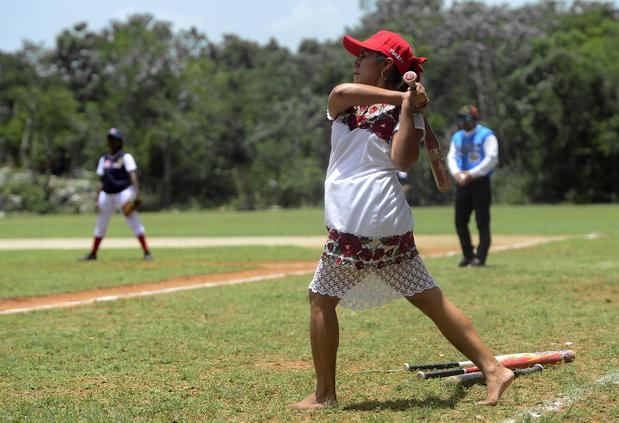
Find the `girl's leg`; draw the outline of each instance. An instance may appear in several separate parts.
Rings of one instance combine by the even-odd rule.
[[[310,290],[309,294],[310,300],[310,337],[313,359],[317,380],[315,393],[310,395],[302,401],[292,404],[292,407],[301,409],[320,408],[336,403],[336,390],[335,381],[337,352],[339,344],[339,325],[335,308],[341,299],[315,293]]]
[[[97,200],[98,212],[97,216],[92,249],[89,255],[90,259],[95,258],[99,248],[100,244],[106,233],[109,221],[114,212],[114,199],[113,195],[106,194],[105,192],[101,191]]]
[[[144,254],[150,254],[146,240],[144,231],[144,227],[142,224],[137,212],[133,211],[129,216],[125,216],[125,220],[127,225],[134,234],[140,243],[143,250]]]
[[[472,325],[471,320],[446,298],[437,286],[407,298],[407,300],[418,308],[432,320],[447,339],[463,354],[477,365],[485,375],[487,388],[487,397],[478,404],[495,405],[502,394],[513,381],[514,375],[512,371],[502,366],[483,342]]]
[[[130,215],[124,217],[127,225],[139,241],[146,259],[151,259],[152,257],[149,251],[144,231],[144,228],[138,215],[137,211],[133,211]],[[135,197],[135,192],[132,186],[119,193],[120,202],[119,200],[119,208],[128,201],[132,201]]]

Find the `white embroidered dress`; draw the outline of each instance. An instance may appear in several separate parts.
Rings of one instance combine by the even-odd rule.
[[[390,300],[404,296],[411,296],[436,285],[418,254],[412,233],[414,223],[411,211],[397,177],[397,171],[390,157],[392,137],[398,129],[399,106],[379,105],[353,107],[340,115],[333,121],[331,139],[331,152],[325,183],[325,221],[329,234],[319,265],[310,286],[311,290],[320,294],[340,297],[342,305],[359,309],[381,305]],[[415,115],[415,128],[424,129],[422,116]]]

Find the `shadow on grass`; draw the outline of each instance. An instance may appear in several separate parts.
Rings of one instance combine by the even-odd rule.
[[[434,396],[430,396],[423,399],[400,399],[384,401],[366,401],[346,406],[342,408],[343,410],[358,411],[383,410],[404,411],[413,408],[453,408],[465,395],[466,391],[460,388],[456,388],[448,399],[444,399]]]

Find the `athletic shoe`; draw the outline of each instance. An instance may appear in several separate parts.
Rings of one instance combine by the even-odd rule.
[[[147,252],[144,253],[144,260],[147,261],[152,261],[153,259],[153,257],[151,253],[147,251]]]
[[[480,259],[476,257],[472,261],[471,259],[470,265],[473,267],[480,267],[485,266],[485,260]]]
[[[464,256],[460,262],[459,262],[458,266],[461,267],[466,267],[471,264],[471,263],[474,259],[469,258],[465,257]]]
[[[95,253],[91,252],[90,253],[80,258],[79,261],[92,261],[97,260],[97,257]]]

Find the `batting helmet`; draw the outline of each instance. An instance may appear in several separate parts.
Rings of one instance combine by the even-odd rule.
[[[108,130],[107,135],[108,137],[113,138],[120,140],[125,140],[121,131],[114,127],[113,127]]]
[[[457,118],[460,120],[470,121],[475,120],[475,121],[479,120],[479,113],[477,108],[473,105],[464,105],[466,106],[462,106],[458,112]]]

